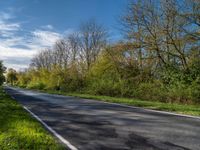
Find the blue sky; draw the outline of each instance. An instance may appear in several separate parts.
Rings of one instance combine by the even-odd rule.
[[[118,40],[121,36],[119,28],[118,18],[123,12],[126,7],[128,0],[2,0],[0,3],[0,60],[3,60],[6,67],[11,67],[17,69],[24,68],[28,66],[33,55],[39,51],[47,47],[52,46],[55,41],[78,29],[80,23],[89,19],[94,18],[98,22],[104,25],[109,31],[111,40]]]

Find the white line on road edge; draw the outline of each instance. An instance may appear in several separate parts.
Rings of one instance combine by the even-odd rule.
[[[44,122],[36,115],[27,108],[28,107],[23,106],[23,108],[27,111],[36,119],[41,123],[55,136],[63,143],[68,146],[71,150],[79,150],[74,146],[70,143],[70,142],[65,139],[54,130],[50,127]]]

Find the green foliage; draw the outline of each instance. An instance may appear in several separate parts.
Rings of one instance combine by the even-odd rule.
[[[200,99],[199,95],[200,91],[200,83],[199,81],[200,75],[198,68],[199,69],[196,65],[197,68],[193,67],[190,68],[190,70],[185,71],[178,68],[174,69],[175,68],[170,68],[164,69],[161,73],[161,80],[166,88],[167,89],[166,92],[168,99],[173,102],[186,103],[198,103]]]
[[[103,78],[104,79],[93,80],[93,83],[88,86],[88,88],[90,92],[91,93],[101,95],[119,96],[121,95],[121,90],[118,82],[113,82],[113,81],[109,79]]]
[[[186,71],[182,69],[169,67],[158,70],[152,76],[151,69],[143,67],[141,70],[138,66],[136,62],[127,63],[123,64],[120,63],[123,58],[122,53],[118,51],[112,56],[107,53],[107,51],[104,51],[91,66],[89,70],[83,73],[79,71],[78,65],[76,64],[68,68],[64,69],[58,66],[52,67],[51,71],[46,69],[34,70],[30,70],[26,72],[18,74],[18,85],[24,87],[44,90],[42,89],[70,92],[82,92],[98,95],[102,95],[122,97],[132,97],[139,98],[145,100],[149,100],[173,103],[200,103],[200,79],[198,61],[191,61],[191,69]]]
[[[63,82],[61,84],[61,88],[59,88],[63,91],[78,91],[82,90],[84,83],[83,78],[78,70],[77,66],[75,64],[73,65],[69,68],[67,69],[65,74],[62,79],[63,79]]]
[[[115,66],[108,56],[106,54],[102,54],[97,61],[91,68],[88,73],[87,76],[86,81],[87,79],[87,90],[91,93],[95,94],[108,95],[117,96],[121,95],[121,88],[119,85],[119,74],[118,74]]]
[[[17,74],[16,70],[12,69],[8,69],[8,71],[6,75],[6,79],[7,83],[11,84],[12,85],[16,84],[17,80]]]
[[[2,85],[3,84],[5,80],[5,76],[2,74],[0,74],[0,85]]]
[[[27,88],[34,89],[39,89],[40,90],[45,89],[46,85],[44,83],[40,82],[30,82],[27,87]]]
[[[200,77],[197,78],[197,79],[193,81],[191,85],[189,90],[190,92],[189,91],[190,95],[190,98],[196,103],[200,103]]]
[[[162,102],[167,102],[168,99],[167,94],[167,90],[164,86],[160,81],[153,81],[155,82],[151,82],[143,83],[139,84],[134,93],[134,97],[136,97],[146,100],[153,100],[158,101],[158,100]]]
[[[19,72],[17,76],[18,81],[17,79],[17,85],[24,88],[27,87],[27,86],[31,80],[31,78],[30,73],[26,72]]]
[[[29,72],[19,74],[18,81],[18,85],[22,87],[25,87],[33,89],[41,89],[39,90],[46,89],[52,90],[71,91],[75,91],[81,89],[83,84],[82,79],[78,72],[75,65],[74,67],[67,69],[63,69],[58,66],[54,66],[51,71],[46,70],[48,69],[32,70],[27,71]]]
[[[0,61],[0,85],[2,85],[5,80],[5,78],[4,73],[6,69],[3,65],[2,61]]]

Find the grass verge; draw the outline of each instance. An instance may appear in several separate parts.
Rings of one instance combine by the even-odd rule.
[[[0,149],[3,150],[60,150],[65,149],[63,145],[62,145],[50,134],[43,128],[41,124],[29,115],[22,107],[22,106],[12,99],[4,92],[2,87],[0,87]]]
[[[52,94],[57,94],[69,96],[73,96],[82,98],[91,99],[107,102],[122,104],[131,105],[129,106],[134,106],[151,109],[156,110],[164,111],[173,112],[181,114],[191,115],[196,116],[200,116],[200,105],[177,104],[175,103],[166,103],[155,101],[147,101],[138,99],[128,98],[122,98],[106,96],[92,95],[88,94],[74,93],[69,93],[54,91],[42,91]]]

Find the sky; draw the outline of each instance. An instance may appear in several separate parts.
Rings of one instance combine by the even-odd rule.
[[[116,41],[120,39],[121,35],[119,27],[119,17],[124,11],[129,0],[0,0],[0,60],[3,60],[4,65],[8,68],[13,68],[17,70],[22,70],[28,66],[32,57],[39,51],[46,48],[50,47],[59,39],[66,36],[74,31],[76,31],[81,23],[90,19],[95,19],[99,23],[104,25],[109,31],[110,39]]]

